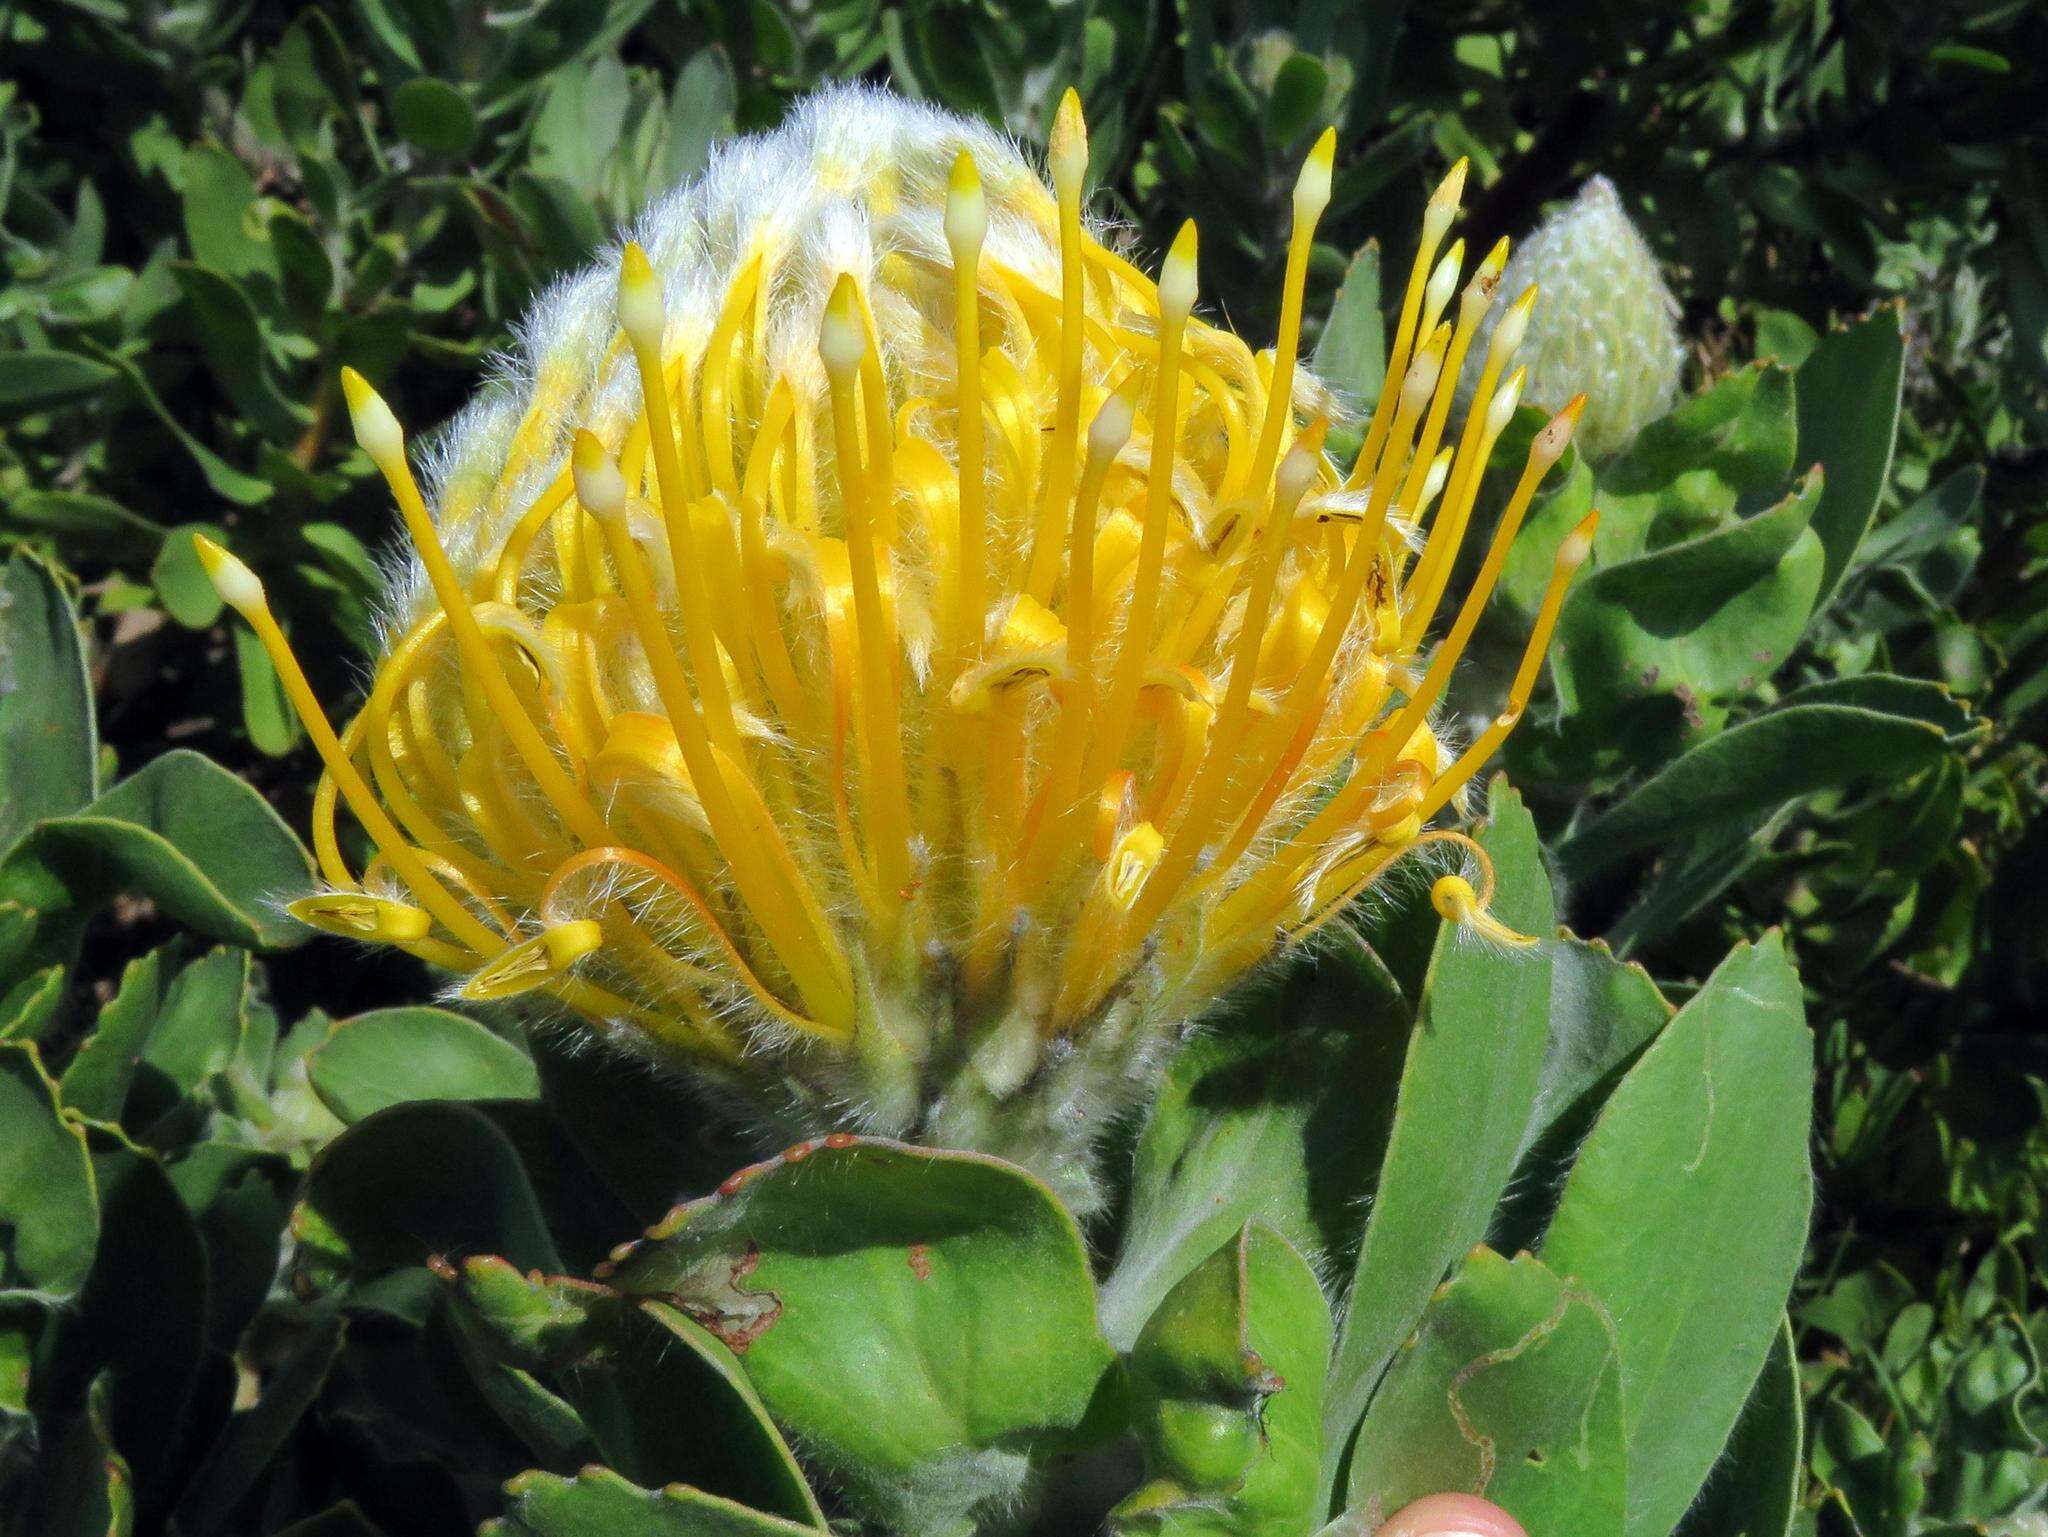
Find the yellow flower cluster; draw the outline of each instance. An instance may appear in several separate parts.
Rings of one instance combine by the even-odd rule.
[[[214,544],[201,551],[224,597],[257,628],[326,763],[313,832],[327,890],[292,905],[309,924],[401,947],[455,973],[471,1000],[543,991],[601,1030],[688,1058],[732,1082],[771,1079],[791,1123],[838,1122],[990,1146],[989,1107],[1037,1091],[1046,1123],[1092,1121],[1162,1038],[1248,969],[1327,922],[1408,850],[1461,835],[1432,828],[1522,716],[1588,525],[1566,540],[1505,712],[1459,752],[1431,724],[1538,483],[1569,442],[1577,403],[1541,430],[1449,632],[1428,650],[1489,459],[1522,388],[1512,362],[1534,291],[1476,344],[1507,257],[1504,242],[1466,274],[1462,241],[1445,246],[1465,175],[1462,162],[1430,198],[1379,398],[1348,470],[1324,452],[1334,400],[1297,357],[1311,236],[1331,194],[1334,132],[1318,141],[1295,187],[1278,338],[1266,353],[1198,317],[1196,229],[1184,226],[1154,280],[1102,239],[1084,212],[1085,125],[1071,92],[1057,114],[1045,181],[1004,141],[968,123],[866,91],[817,98],[776,134],[730,146],[609,268],[552,298],[521,382],[455,427],[430,507],[394,414],[357,374],[344,375],[357,440],[390,484],[418,564],[394,592],[392,629],[364,708],[340,733],[329,727],[247,567]],[[1440,911],[1492,935],[1483,869],[1436,883]],[[351,869],[334,822],[339,800],[375,847],[367,869]],[[1453,431],[1456,384],[1478,347],[1478,394]]]

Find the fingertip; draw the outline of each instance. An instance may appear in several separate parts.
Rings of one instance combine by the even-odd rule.
[[[1403,1508],[1377,1530],[1373,1537],[1529,1537],[1524,1527],[1503,1508],[1477,1496],[1459,1493],[1441,1493],[1420,1499]]]

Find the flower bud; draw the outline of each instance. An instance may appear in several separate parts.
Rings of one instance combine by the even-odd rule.
[[[1516,249],[1498,287],[1498,294],[1512,298],[1535,284],[1542,291],[1515,355],[1529,370],[1526,402],[1555,413],[1580,392],[1588,400],[1575,437],[1583,451],[1597,458],[1617,452],[1671,405],[1684,353],[1675,325],[1679,306],[1661,276],[1656,259],[1624,210],[1612,182],[1595,176],[1564,209],[1554,215]],[[1489,334],[1507,333],[1509,306],[1498,299],[1486,323]]]

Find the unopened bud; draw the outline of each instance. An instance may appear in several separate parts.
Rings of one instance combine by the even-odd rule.
[[[1589,397],[1577,437],[1582,450],[1598,458],[1618,451],[1667,410],[1676,390],[1684,353],[1675,322],[1679,310],[1650,249],[1628,217],[1611,182],[1595,176],[1572,203],[1550,219],[1519,247],[1504,276],[1500,291],[1512,294],[1539,282],[1545,298],[1533,317],[1521,317],[1528,334],[1513,333],[1530,372],[1528,395],[1532,403],[1553,411],[1578,392]],[[1512,313],[1496,309],[1495,346],[1509,330]]]
[[[1182,226],[1162,267],[1158,288],[1162,316],[1184,317],[1191,312],[1197,297],[1197,235],[1195,221],[1187,220]]]
[[[642,247],[635,243],[628,243],[622,255],[618,288],[618,312],[621,328],[636,348],[659,348],[666,328],[666,315],[661,283]]]
[[[353,368],[343,367],[341,380],[354,435],[370,459],[382,469],[395,463],[402,463],[404,454],[404,436],[402,428],[387,404],[362,375]]]
[[[204,535],[193,534],[193,545],[203,570],[223,601],[245,617],[266,608],[266,597],[262,583],[248,566],[219,544]]]
[[[850,376],[858,367],[866,351],[866,338],[857,300],[857,292],[852,274],[841,273],[827,303],[821,323],[819,349],[821,358],[828,373],[837,376]]]

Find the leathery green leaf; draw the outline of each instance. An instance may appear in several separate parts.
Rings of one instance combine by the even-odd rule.
[[[592,1467],[572,1479],[539,1472],[522,1473],[505,1486],[510,1502],[505,1518],[484,1528],[487,1537],[794,1537],[816,1530],[679,1484],[654,1492],[631,1484],[608,1469]]]
[[[1384,370],[1386,352],[1380,290],[1380,253],[1377,244],[1370,241],[1352,257],[1317,344],[1313,362],[1319,375],[1357,398],[1375,399]]]
[[[1503,1248],[1534,1240],[1547,1221],[1563,1176],[1605,1096],[1639,1054],[1673,1016],[1673,1011],[1643,968],[1618,961],[1604,943],[1561,934],[1553,948],[1550,1038],[1537,1097],[1524,1138],[1516,1175],[1492,1229],[1492,1242]]]
[[[179,1519],[187,1530],[199,1532],[225,1529],[237,1503],[269,1468],[291,1432],[318,1395],[342,1349],[343,1327],[338,1314],[317,1321],[269,1375],[255,1404],[235,1416],[179,1504]]]
[[[491,1378],[512,1372],[572,1407],[604,1463],[637,1482],[657,1486],[680,1482],[819,1529],[825,1520],[790,1450],[772,1424],[738,1359],[716,1337],[667,1304],[623,1296],[603,1286],[533,1272],[524,1274],[504,1261],[487,1256],[435,1268],[449,1289],[450,1306],[480,1386],[502,1406],[513,1383]]]
[[[1278,1233],[1260,1223],[1251,1223],[1176,1285],[1146,1325],[1129,1359],[1130,1378],[1142,1402],[1138,1426],[1146,1454],[1148,1480],[1118,1507],[1112,1530],[1172,1537],[1293,1537],[1313,1530],[1319,1510],[1321,1397],[1331,1344],[1330,1317],[1314,1271]]]
[[[0,356],[0,413],[40,411],[91,393],[115,377],[115,371],[91,358],[59,349],[19,348]]]
[[[1325,1413],[1325,1476],[1331,1478],[1380,1374],[1451,1264],[1483,1236],[1518,1155],[1541,1081],[1547,1046],[1552,965],[1548,945],[1510,952],[1491,948],[1447,925],[1439,936],[1426,979],[1420,1018],[1411,1040],[1377,1195],[1351,1283],[1350,1305],[1337,1343]],[[1493,915],[1525,935],[1548,937],[1556,923],[1534,825],[1516,793],[1496,778],[1489,799],[1489,823],[1479,838],[1499,877]]]
[[[1782,664],[1804,629],[1821,582],[1821,544],[1808,530],[1823,497],[1819,475],[1811,475],[1774,508],[1731,526],[1630,559],[1604,565],[1577,583],[1560,614],[1553,672],[1567,713],[1608,710],[1625,701],[1675,694],[1685,711],[1696,713],[1701,704],[1749,692]]]
[[[133,1531],[135,1492],[133,1475],[113,1436],[111,1401],[114,1387],[112,1373],[102,1373],[88,1386],[82,1407],[43,1426],[34,1486],[27,1491],[15,1530],[43,1537],[126,1537]]]
[[[1775,490],[1795,468],[1796,413],[1794,376],[1787,370],[1767,362],[1734,370],[1697,394],[1682,398],[1666,415],[1647,425],[1629,449],[1600,468],[1596,498],[1604,513],[1593,550],[1596,567],[1629,560],[1660,544],[1711,530],[1732,517],[1740,502]]]
[[[177,1458],[194,1428],[186,1419],[201,1407],[197,1400],[206,1357],[209,1275],[204,1239],[158,1158],[95,1133],[94,1176],[101,1194],[100,1239],[91,1270],[78,1297],[76,1326],[66,1332],[52,1372],[51,1392],[58,1395],[89,1374],[109,1373],[112,1438],[132,1464],[139,1489],[152,1490],[160,1479],[181,1471]]]
[[[1859,321],[1822,339],[1798,372],[1799,450],[1805,461],[1824,465],[1829,487],[1812,525],[1826,550],[1821,602],[1833,594],[1869,528],[1889,473],[1900,413],[1904,352],[1901,309],[1895,304],[1881,307]]]
[[[1344,1254],[1354,1237],[1359,1206],[1383,1151],[1411,1021],[1398,985],[1373,954],[1346,934],[1335,937],[1316,962],[1248,988],[1178,1051],[1147,1117],[1136,1153],[1122,1249],[1101,1296],[1104,1331],[1113,1343],[1127,1348],[1170,1288],[1220,1246],[1250,1217],[1270,1225],[1306,1252]]]
[[[242,1043],[246,1024],[244,1005],[250,976],[248,952],[224,947],[213,950],[173,973],[176,947],[165,947],[129,963],[116,994],[101,1011],[96,1029],[82,1044],[61,1079],[65,1103],[80,1115],[107,1121],[128,1121],[140,1128],[226,1069]]]
[[[1575,877],[1585,877],[1683,830],[1691,834],[1770,809],[1813,791],[1876,777],[1903,777],[1926,766],[1948,749],[1942,729],[1924,720],[1845,703],[1789,701],[1780,707],[1713,736],[1670,764],[1568,838],[1557,851],[1561,866]]]
[[[560,1261],[527,1173],[505,1132],[468,1105],[433,1101],[394,1106],[366,1119],[324,1147],[307,1174],[303,1204],[344,1246],[357,1273],[421,1264],[435,1254],[499,1253],[522,1265],[559,1270]]]
[[[28,1043],[0,1043],[0,1282],[54,1299],[73,1297],[85,1280],[95,1251],[99,1220],[95,1179],[82,1132],[60,1110],[57,1087],[45,1072],[35,1047]]]
[[[1511,1261],[1480,1246],[1431,1302],[1415,1335],[1402,1347],[1360,1430],[1348,1487],[1348,1507],[1390,1514],[1414,1500],[1438,1492],[1476,1493],[1505,1507],[1536,1537],[1623,1537],[1629,1495],[1621,1381],[1614,1326],[1591,1292],[1526,1254]]]
[[[622,1291],[661,1298],[738,1352],[769,1410],[871,1517],[907,1534],[953,1530],[974,1511],[1009,1499],[1027,1475],[1029,1440],[1078,1425],[1112,1357],[1097,1325],[1093,1283],[1075,1220],[1045,1186],[1020,1169],[990,1157],[835,1134],[733,1175],[713,1195],[676,1208],[608,1272]]]
[[[312,862],[302,845],[261,796],[234,775],[193,751],[176,749],[161,756],[75,814],[41,822],[0,867],[0,892],[48,913],[77,910],[125,888],[151,896],[165,914],[212,937],[251,948],[284,948],[303,942],[310,932],[275,909],[276,898],[301,894],[313,883]]]
[[[92,697],[74,608],[49,566],[18,552],[0,572],[0,851],[38,819],[70,813],[88,802],[96,791],[97,741]]]
[[[1763,1370],[1729,1442],[1728,1449],[1680,1528],[1681,1537],[1786,1537],[1791,1530],[1803,1482],[1803,1402],[1790,1319],[1781,1323]]]
[[[1722,1450],[1772,1345],[1805,1241],[1813,1194],[1807,1152],[1813,1056],[1798,979],[1775,932],[1758,944],[1739,946],[1657,1038],[1611,1096],[1575,1162],[1541,1251],[1547,1265],[1584,1285],[1607,1305],[1619,1339],[1629,1443],[1630,1537],[1661,1537],[1676,1525]]]
[[[353,1123],[393,1104],[431,1100],[538,1099],[539,1083],[532,1060],[517,1047],[467,1017],[434,1007],[380,1009],[338,1022],[331,1033],[307,1058],[312,1085],[324,1103],[342,1120]]]

